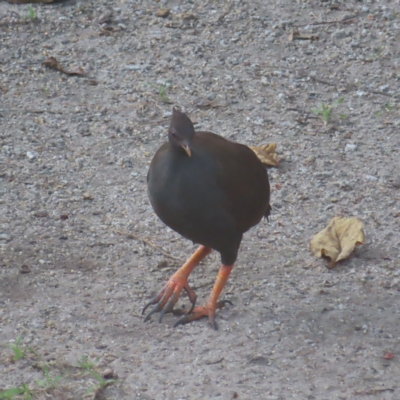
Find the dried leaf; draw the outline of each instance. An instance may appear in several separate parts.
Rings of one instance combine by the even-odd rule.
[[[79,67],[75,70],[69,71],[65,70],[58,61],[58,60],[53,57],[50,57],[45,60],[44,60],[42,64],[47,67],[58,71],[71,76],[79,76],[84,75],[84,70],[80,67]]]
[[[164,18],[168,17],[169,13],[170,15],[170,10],[166,8],[160,8],[162,9],[158,9],[155,14],[156,16],[157,17]]]
[[[353,251],[355,246],[358,245],[363,244],[365,237],[362,227],[362,221],[355,217],[351,218],[334,217],[330,222],[326,228],[313,237],[310,243],[311,250],[316,257],[322,257],[324,256],[330,258],[330,262],[328,268],[333,268],[337,262],[348,257]]]
[[[279,165],[279,161],[280,161],[277,155],[276,154],[276,143],[270,143],[270,144],[259,146],[249,146],[249,147],[257,156],[261,161],[262,163],[267,165],[269,166],[276,167]]]
[[[186,13],[178,14],[177,17],[178,17],[185,21],[193,20],[197,20],[199,17],[196,15],[189,12],[184,12]]]

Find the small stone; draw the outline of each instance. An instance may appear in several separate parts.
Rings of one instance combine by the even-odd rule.
[[[33,215],[38,218],[41,218],[48,217],[48,212],[44,210],[40,211],[35,211]]]
[[[365,177],[366,180],[375,181],[379,180],[378,179],[377,177],[370,175],[366,174]]]
[[[354,151],[357,147],[357,145],[348,143],[347,145],[346,143],[345,150],[347,152]]]
[[[26,154],[29,159],[32,160],[36,158],[36,154],[34,152],[28,151],[27,150]]]
[[[156,17],[164,18],[168,17],[170,13],[170,9],[166,8],[160,8],[162,9],[158,9],[155,14]]]
[[[400,189],[400,178],[396,178],[398,179],[390,180],[389,182],[389,186],[394,187],[392,188]]]
[[[26,274],[31,272],[31,269],[28,267],[30,266],[28,266],[24,264],[25,265],[22,265],[19,272],[22,274]]]
[[[126,64],[124,67],[126,70],[140,70],[142,67],[139,65]]]
[[[83,192],[83,196],[82,194],[84,200],[91,200],[93,199],[93,195],[91,193],[87,192],[85,192],[84,194]]]
[[[389,11],[389,12],[384,13],[383,16],[385,19],[390,20],[394,20],[395,16],[395,15],[393,11]]]
[[[11,240],[11,236],[9,234],[3,233],[1,234],[0,235],[0,240],[9,241]]]
[[[331,37],[334,39],[342,39],[347,37],[348,35],[347,33],[343,28],[332,33]]]
[[[130,159],[126,159],[124,160],[123,161],[123,168],[133,168],[133,165],[131,160]]]
[[[216,97],[216,93],[212,92],[208,94],[207,94],[206,98],[211,101],[215,99]]]
[[[60,217],[61,220],[63,221],[68,219],[70,217],[66,214],[61,214]]]
[[[386,289],[390,289],[392,288],[392,284],[391,281],[385,281],[382,286],[384,286],[382,287]]]
[[[353,14],[346,14],[342,16],[341,19],[342,21],[346,21],[354,18],[356,16]]]
[[[259,125],[259,126],[263,125],[265,121],[264,120],[262,117],[256,117],[253,121],[253,122],[255,125]]]
[[[90,126],[86,123],[81,123],[78,127],[77,129],[78,133],[82,135],[83,136],[90,136],[91,134],[89,127]]]
[[[111,379],[115,377],[114,372],[111,368],[107,368],[103,371],[102,375],[104,379]]]

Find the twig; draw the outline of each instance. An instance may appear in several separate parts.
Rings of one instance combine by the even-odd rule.
[[[297,25],[292,25],[292,27],[303,27],[308,26],[323,25],[341,23],[347,23],[347,22],[357,18],[357,16],[355,16],[342,20],[323,21],[305,24]]]
[[[375,395],[381,392],[388,391],[394,392],[394,388],[371,388],[373,389],[365,390],[357,390],[353,393],[356,395]]]
[[[394,96],[388,93],[382,92],[383,91],[369,90],[364,88],[362,89],[368,92],[373,94],[385,96],[390,97]]]
[[[337,84],[329,82],[325,80],[320,79],[312,76],[313,77],[310,77],[313,81],[335,87],[337,86]]]
[[[115,230],[113,233],[127,236],[128,238],[137,240],[143,243],[148,245],[161,253],[165,256],[181,263],[185,262],[181,259],[170,254],[150,241],[150,240],[143,238],[133,233],[129,232],[124,232]]]

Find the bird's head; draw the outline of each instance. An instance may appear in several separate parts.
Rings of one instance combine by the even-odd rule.
[[[180,147],[186,152],[189,157],[191,157],[191,150],[190,145],[195,133],[193,124],[189,118],[185,113],[181,112],[175,108],[173,108],[172,117],[169,128],[168,133],[170,143],[174,146]]]

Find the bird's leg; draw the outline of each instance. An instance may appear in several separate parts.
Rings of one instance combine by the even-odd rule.
[[[216,309],[222,307],[227,303],[231,303],[226,300],[218,302],[218,299],[224,287],[233,268],[233,264],[228,266],[223,264],[220,268],[213,288],[204,306],[194,308],[188,313],[178,320],[175,326],[188,323],[197,319],[208,316],[209,320],[209,324],[217,331],[217,325],[215,321],[215,313]]]
[[[192,307],[189,313],[193,310],[196,300],[196,294],[190,287],[188,283],[188,277],[193,270],[200,262],[204,258],[213,250],[210,247],[200,246],[180,269],[174,273],[159,293],[147,303],[142,312],[142,315],[150,305],[156,305],[145,318],[145,322],[149,319],[152,314],[161,311],[159,321],[160,323],[165,313],[173,311],[172,310],[179,298],[182,288],[186,291],[189,297]]]

